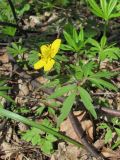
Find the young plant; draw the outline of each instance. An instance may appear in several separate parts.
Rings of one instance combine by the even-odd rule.
[[[53,144],[57,139],[54,135],[50,134],[47,134],[39,129],[32,127],[30,128],[32,129],[27,130],[26,133],[22,133],[22,139],[28,142],[31,142],[33,146],[34,145],[40,146],[41,149],[44,153],[48,154],[50,154],[54,151]],[[40,124],[45,125],[50,128],[55,130],[57,129],[53,128],[53,127],[47,119],[46,119]]]
[[[84,31],[82,27],[78,33],[75,27],[72,28],[72,33],[69,33],[65,31],[63,32],[65,40],[66,40],[67,44],[63,44],[61,45],[61,49],[65,51],[69,51],[78,52],[80,55],[80,52],[83,48],[84,50],[85,45],[87,41],[84,36]]]
[[[120,57],[120,49],[117,47],[115,47],[115,44],[109,45],[107,43],[107,38],[106,36],[102,36],[101,40],[99,41],[101,42],[97,42],[95,39],[89,38],[88,43],[92,45],[92,47],[90,49],[90,54],[94,56],[98,54],[98,57],[99,61],[102,61],[106,59],[107,58],[111,60],[111,61],[114,60],[118,60]]]
[[[118,118],[112,118],[111,122],[112,124],[113,125],[109,125],[106,123],[101,123],[98,128],[101,129],[105,129],[106,130],[105,139],[105,143],[107,143],[111,141],[112,141],[113,137],[113,134],[112,134],[114,131],[117,137],[115,138],[117,138],[115,142],[114,140],[114,144],[112,146],[113,149],[117,147],[118,147],[118,146],[120,143],[119,139],[120,135],[120,130],[119,125],[120,127],[120,122]]]
[[[14,57],[18,56],[19,55],[23,55],[23,54],[26,50],[27,49],[18,44],[14,42],[11,44],[11,47],[7,47],[8,52]]]
[[[116,0],[100,0],[98,1],[100,2],[98,6],[97,0],[87,0],[88,4],[89,2],[90,8],[90,9],[92,12],[93,13],[97,16],[103,19],[107,22],[111,19],[114,18],[116,18],[120,16],[120,13],[116,11],[118,2],[120,1]]]

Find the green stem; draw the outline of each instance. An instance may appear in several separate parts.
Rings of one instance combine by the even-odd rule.
[[[40,124],[33,121],[17,114],[7,110],[0,107],[0,115],[1,115],[8,118],[21,122],[32,127],[38,128],[39,129],[45,132],[53,135],[59,138],[60,139],[66,140],[65,141],[73,144],[77,146],[78,147],[82,147],[84,146],[80,143],[76,141],[71,138],[60,133],[55,131],[52,129]]]
[[[106,36],[108,27],[108,21],[105,21],[104,28],[103,35]]]

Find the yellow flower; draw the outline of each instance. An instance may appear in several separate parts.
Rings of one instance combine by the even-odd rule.
[[[56,39],[52,44],[48,45],[42,45],[40,49],[41,51],[41,53],[39,54],[41,58],[39,61],[34,64],[34,69],[35,69],[37,70],[42,68],[43,67],[44,67],[44,71],[48,71],[51,70],[55,62],[55,60],[53,59],[57,53],[60,47],[61,41],[61,39]]]

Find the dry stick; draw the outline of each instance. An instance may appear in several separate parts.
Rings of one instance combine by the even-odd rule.
[[[18,21],[17,14],[16,14],[14,6],[11,0],[8,0],[8,2],[11,8],[14,18],[16,22],[17,25],[18,23]]]
[[[119,117],[120,119],[120,110],[111,109],[104,107],[98,107],[100,106],[94,108],[99,109],[97,110],[101,111],[108,114],[112,116]]]
[[[21,31],[27,33],[37,33],[38,35],[38,33],[42,34],[40,33],[44,31],[40,30],[40,28],[42,28],[48,25],[50,25],[59,19],[59,17],[55,19],[45,23],[38,25],[40,24],[36,25],[36,28],[39,28],[39,30],[33,30],[27,29],[23,29],[22,26],[20,26],[17,24],[12,23],[8,22],[0,21],[0,25],[4,26],[8,26],[16,28]]]
[[[14,23],[0,21],[0,25],[13,27],[17,28],[19,26],[16,24],[12,24]]]
[[[4,26],[8,26],[13,27],[19,30],[20,31],[22,31],[24,33],[35,33],[39,34],[40,32],[40,35],[42,31],[33,30],[27,29],[23,29],[22,26],[20,26],[17,24],[12,23],[8,22],[0,21],[0,25]]]
[[[76,133],[80,139],[83,144],[84,144],[86,150],[91,153],[91,155],[95,157],[99,160],[103,160],[106,158],[100,153],[99,153],[97,149],[91,144],[86,140],[86,136],[87,137],[81,126],[81,125],[78,120],[74,115],[72,111],[70,111],[69,116],[70,121]]]

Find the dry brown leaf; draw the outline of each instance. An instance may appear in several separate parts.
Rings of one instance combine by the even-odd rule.
[[[17,146],[12,145],[6,142],[4,142],[1,144],[2,150],[2,152],[6,152],[5,153],[4,159],[10,159],[14,158],[17,153],[18,151],[19,153],[19,147]]]
[[[23,153],[18,154],[15,158],[15,160],[25,160],[23,158],[25,157]]]
[[[95,147],[99,150],[103,147],[105,143],[104,144],[104,140],[99,139],[101,140],[98,139],[94,144]]]
[[[67,136],[68,136],[80,142],[80,140],[76,134],[73,128],[69,119],[67,118],[60,126],[60,131],[65,132]]]
[[[87,137],[88,139],[92,144],[93,138],[94,140],[93,135],[93,124],[91,120],[83,120],[81,123],[83,130],[86,131]]]
[[[52,155],[50,160],[79,160],[80,153],[80,149],[79,148],[75,146],[70,144],[71,145],[66,146],[64,142],[60,143],[58,145],[58,150]]]
[[[86,112],[76,111],[78,112],[74,112],[74,115],[77,115],[77,117],[83,129],[86,133],[88,139],[91,143],[93,140],[93,125],[92,121],[85,119],[85,116]],[[60,131],[67,133],[65,134],[76,140],[80,142],[80,140],[76,134],[73,128],[69,119],[67,118],[60,126]]]
[[[108,157],[113,158],[117,158],[117,156],[115,152],[111,149],[109,148],[103,147],[101,154],[102,153],[106,158],[110,158]]]
[[[8,142],[10,142],[12,135],[13,130],[12,127],[9,127],[8,131],[7,129],[6,140]]]
[[[19,87],[19,96],[27,96],[29,94],[29,90],[27,85],[24,81],[24,84],[23,82],[20,78],[18,81]]]
[[[37,77],[36,81],[37,80],[39,83],[44,84],[48,82],[48,79],[42,76],[38,77]]]
[[[7,53],[2,54],[4,55],[0,55],[0,61],[3,63],[8,63],[9,62],[9,58]]]
[[[28,126],[20,122],[19,122],[18,126],[20,131],[22,132],[26,132],[24,131],[28,130]]]

